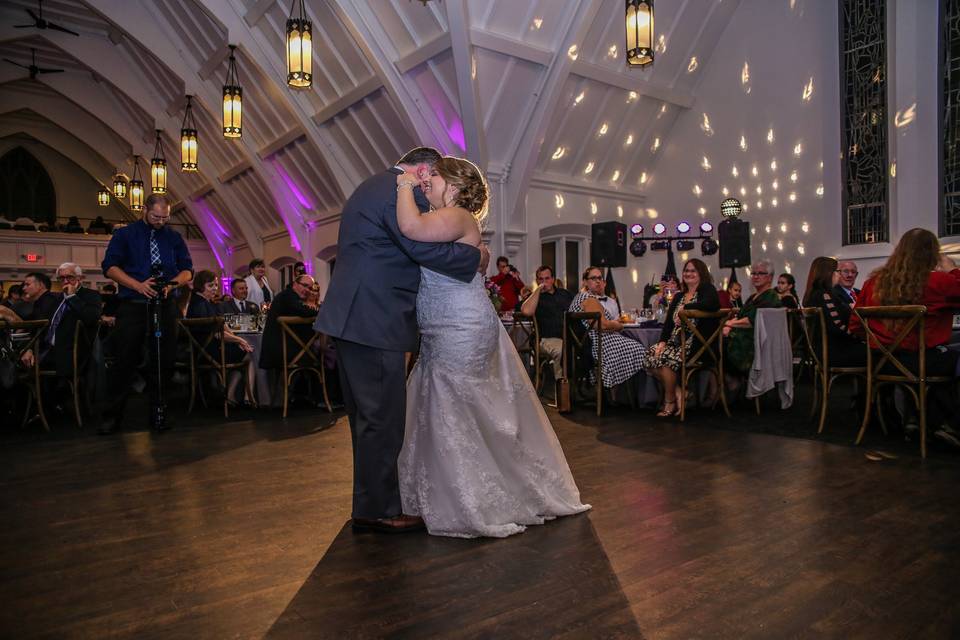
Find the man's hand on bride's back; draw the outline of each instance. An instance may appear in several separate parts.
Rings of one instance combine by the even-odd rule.
[[[488,268],[490,259],[490,252],[487,245],[485,243],[481,243],[479,247],[481,257],[478,269],[479,274],[485,274]]]

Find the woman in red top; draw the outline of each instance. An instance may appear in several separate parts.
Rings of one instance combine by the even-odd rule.
[[[945,348],[951,337],[953,315],[960,307],[960,270],[952,259],[940,253],[939,241],[932,232],[921,228],[914,228],[904,234],[884,266],[873,272],[857,298],[856,306],[925,305],[928,310],[926,321],[926,366],[928,375],[956,375],[958,353]],[[899,332],[899,327],[876,320],[869,320],[870,327],[879,341],[886,345],[891,344]],[[918,336],[915,332],[902,340],[899,348],[904,351],[916,351],[918,347]],[[849,324],[850,332],[862,335],[863,331],[859,317],[852,313]],[[904,361],[909,366],[917,360],[908,356]]]

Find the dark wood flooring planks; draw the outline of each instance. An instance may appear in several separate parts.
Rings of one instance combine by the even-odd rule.
[[[429,637],[458,638],[621,638],[956,637],[960,630],[955,578],[960,572],[960,457],[939,449],[924,463],[914,449],[872,432],[869,446],[895,451],[897,458],[874,463],[850,445],[745,431],[810,432],[802,407],[786,415],[768,407],[759,419],[742,409],[731,421],[696,410],[686,425],[620,410],[600,419],[584,409],[568,417],[549,412],[591,512],[546,524],[505,540],[463,540],[415,536],[354,535],[347,525],[351,486],[350,439],[346,424],[324,414],[225,423],[209,415],[158,437],[142,431],[110,437],[76,434],[64,425],[49,436],[6,435],[0,451],[0,637],[274,638]],[[828,438],[846,444],[854,427],[840,419]]]

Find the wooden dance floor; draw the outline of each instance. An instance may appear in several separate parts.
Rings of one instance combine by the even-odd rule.
[[[912,446],[895,448],[896,458],[870,461],[865,448],[738,430],[745,423],[782,427],[781,416],[770,407],[760,419],[743,410],[732,421],[699,411],[686,426],[616,410],[599,419],[584,409],[567,418],[550,413],[590,512],[539,526],[506,540],[461,540],[412,535],[353,534],[348,526],[352,470],[349,432],[344,419],[322,414],[223,423],[209,415],[158,437],[142,431],[107,437],[76,434],[64,424],[49,437],[7,433],[0,455],[0,505],[2,552],[0,637],[266,638],[608,638],[957,637],[960,627],[956,588],[960,565],[960,456],[939,451],[922,463]],[[834,437],[845,442],[853,427],[836,427]],[[890,444],[880,435],[868,448]]]

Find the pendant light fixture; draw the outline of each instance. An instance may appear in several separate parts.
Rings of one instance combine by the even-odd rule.
[[[120,199],[125,199],[127,195],[127,180],[125,175],[121,173],[118,169],[113,179],[113,193],[115,198]]]
[[[306,15],[304,0],[293,0],[290,15],[286,24],[287,80],[289,86],[300,88],[310,87],[312,83],[312,24]]]
[[[156,130],[156,144],[153,158],[151,160],[151,188],[153,193],[165,194],[167,190],[167,164],[163,153],[161,135],[161,130]]]
[[[626,0],[625,24],[626,28],[626,57],[627,65],[633,67],[642,67],[652,64],[654,60],[654,15],[653,0]]]
[[[196,172],[198,168],[197,160],[198,154],[197,128],[192,109],[192,96],[187,94],[187,104],[181,130],[181,172]]]
[[[242,88],[240,88],[234,52],[237,46],[229,44],[230,52],[227,75],[223,89],[223,135],[227,138],[240,138],[242,134]]]
[[[133,175],[129,183],[130,202],[130,206],[132,210],[139,212],[143,212],[144,192],[144,184],[139,171],[139,155],[134,155],[134,168]]]
[[[97,199],[99,207],[105,207],[109,206],[110,202],[110,191],[105,187],[101,186],[97,193]]]

